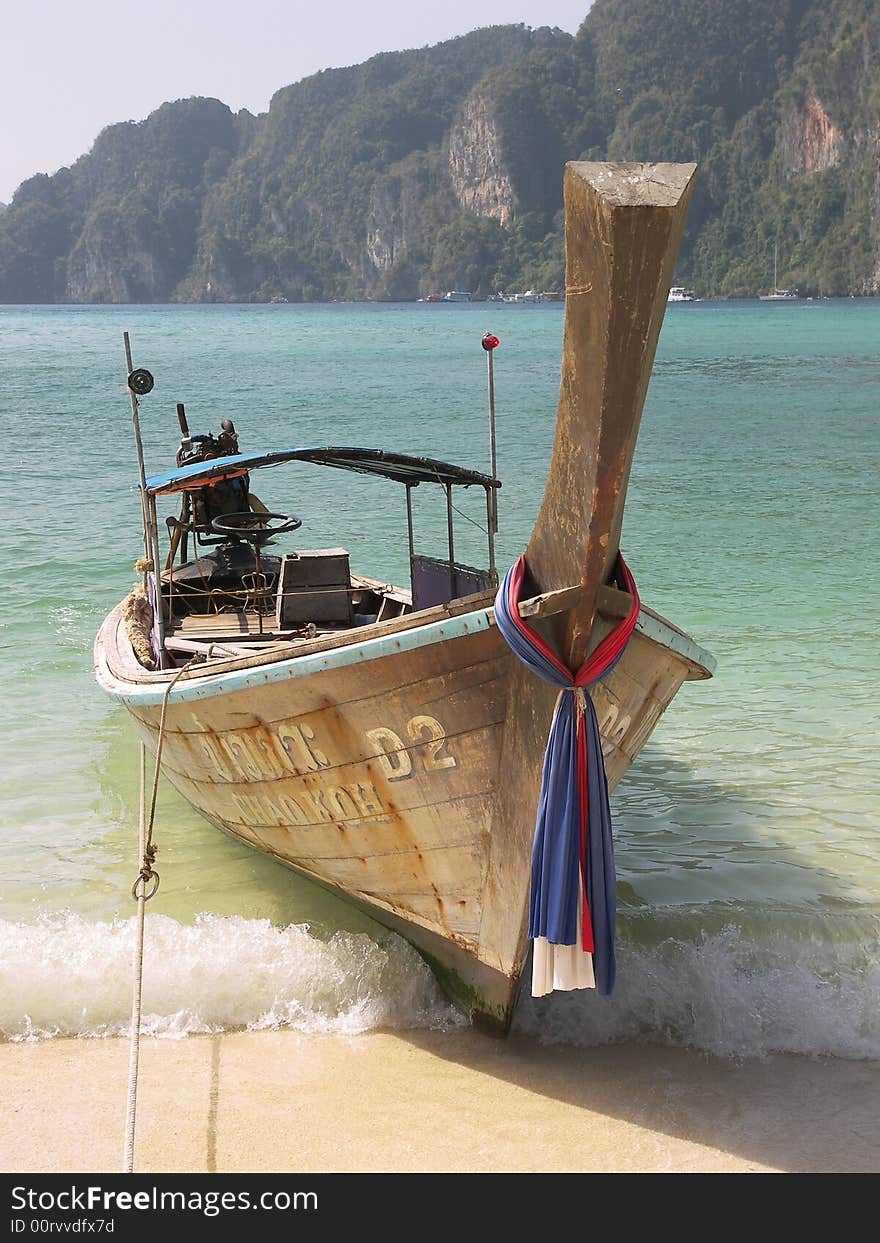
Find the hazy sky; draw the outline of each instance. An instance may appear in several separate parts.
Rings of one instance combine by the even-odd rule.
[[[576,32],[592,0],[501,0],[481,5],[454,0],[203,0],[6,0],[1,27],[0,114],[4,131],[0,140],[0,201],[8,201],[19,182],[36,172],[52,172],[85,152],[103,127],[114,122],[142,118],[166,100],[193,95],[216,96],[235,110],[264,111],[275,90],[320,69],[357,63],[378,52],[427,45],[487,25],[522,22],[530,26],[550,25]]]

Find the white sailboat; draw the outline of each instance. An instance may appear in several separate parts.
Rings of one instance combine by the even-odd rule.
[[[759,300],[764,301],[788,301],[797,299],[799,296],[797,289],[780,289],[778,286],[777,269],[778,253],[778,245],[774,245],[774,277],[773,288],[771,292],[759,296]]]

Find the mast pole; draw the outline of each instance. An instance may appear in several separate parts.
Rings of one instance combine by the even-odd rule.
[[[550,636],[568,669],[579,670],[590,647],[597,597],[616,561],[626,493],[640,420],[694,180],[695,164],[568,163],[565,177],[566,264],[565,332],[556,434],[544,498],[525,553],[531,590],[540,593],[580,586],[579,602],[559,619]],[[526,954],[530,863],[544,744],[558,689],[539,681],[518,662],[511,672],[500,769],[506,775],[498,790],[498,811],[492,826],[480,932],[481,946],[507,947],[494,965],[515,977]]]

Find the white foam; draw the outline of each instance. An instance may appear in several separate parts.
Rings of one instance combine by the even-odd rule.
[[[822,944],[783,932],[757,943],[737,925],[691,939],[671,937],[647,948],[619,944],[617,983],[611,1000],[590,992],[559,994],[536,1000],[523,994],[515,1016],[514,1029],[552,1043],[595,1045],[624,1041],[640,1041],[696,1048],[719,1056],[760,1057],[777,1051],[856,1058],[880,1058],[880,960],[870,946]]]
[[[146,916],[142,1031],[167,1038],[228,1029],[290,1027],[303,1031],[354,1033],[377,1027],[443,1026],[460,1021],[443,997],[428,967],[411,946],[392,934],[380,945],[363,934],[337,932],[328,940],[317,939],[305,926],[275,927],[267,920],[202,915],[190,926],[165,916]],[[0,920],[0,1035],[10,1040],[27,1040],[61,1036],[101,1037],[127,1033],[130,1016],[135,919],[93,923],[69,912],[28,924]]]
[[[642,921],[627,919],[618,940],[618,979],[610,1001],[589,990],[532,1000],[525,986],[514,1019],[514,1031],[548,1042],[587,1045],[634,1041],[693,1047],[719,1056],[758,1057],[778,1051],[857,1058],[880,1058],[880,954],[862,919],[843,937],[840,922],[775,915],[762,925],[744,920],[698,932],[692,909],[679,917],[654,911]],[[355,1033],[376,1028],[447,1027],[463,1021],[442,996],[430,970],[412,947],[391,933],[380,945],[363,934],[340,932],[323,941],[303,926],[280,928],[265,920],[202,915],[193,924],[147,915],[142,1030],[165,1038],[225,1030],[289,1027],[305,1032]],[[128,1033],[135,920],[92,922],[67,912],[28,924],[0,920],[0,1038],[31,1041],[56,1036],[100,1037]],[[819,934],[831,926],[837,936]]]

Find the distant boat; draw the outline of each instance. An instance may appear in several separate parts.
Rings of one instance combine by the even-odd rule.
[[[793,288],[783,289],[778,288],[777,270],[778,246],[774,245],[774,277],[773,288],[771,292],[759,296],[759,300],[764,301],[784,301],[795,300],[799,298],[798,290]]]
[[[695,296],[694,291],[681,286],[674,286],[670,288],[667,303],[693,302],[697,300]]]
[[[447,302],[471,302],[471,295],[470,291],[451,290],[446,292],[443,296],[442,301]]]
[[[289,300],[285,296],[281,294],[276,294],[269,300],[271,304],[287,304]]]
[[[502,297],[502,301],[509,303],[515,303],[519,304],[526,303],[537,303],[543,301],[543,295],[535,290],[526,290]]]

